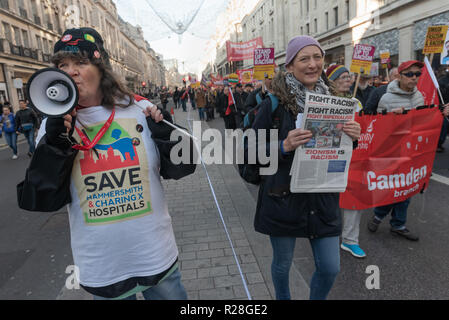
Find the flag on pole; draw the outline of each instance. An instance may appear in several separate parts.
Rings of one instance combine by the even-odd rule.
[[[418,82],[417,86],[418,90],[423,94],[424,100],[425,105],[438,105],[440,104],[438,96],[439,85],[435,75],[428,59],[425,57],[424,61],[425,65],[422,70],[422,74]]]
[[[229,92],[228,97],[228,106],[225,113],[226,116],[230,115],[232,112],[231,106],[232,106],[233,104],[236,109],[235,101],[232,92],[231,87],[228,87]],[[237,112],[237,109],[236,110]]]
[[[208,84],[208,83],[210,80],[209,78],[204,75],[204,72],[202,75],[201,81],[201,85],[207,88]]]

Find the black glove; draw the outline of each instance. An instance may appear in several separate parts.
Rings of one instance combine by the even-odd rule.
[[[169,140],[170,140],[170,136],[172,131],[175,130],[175,129],[163,122],[156,123],[151,117],[152,116],[148,116],[147,118],[146,116],[147,123],[152,133],[152,138],[156,139]],[[172,118],[169,112],[168,111],[159,109],[161,112],[165,120],[170,121],[168,122],[173,123]]]
[[[73,117],[72,122],[72,128],[67,135],[67,129],[64,125],[64,118],[55,118],[49,117],[46,122],[46,132],[47,140],[50,144],[63,149],[71,146],[72,142],[68,138],[72,136],[74,129],[76,119],[77,118]]]

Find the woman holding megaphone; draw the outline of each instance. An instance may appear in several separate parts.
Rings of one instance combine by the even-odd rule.
[[[38,144],[24,181],[18,185],[18,201],[21,208],[32,211],[55,211],[68,204],[72,250],[75,264],[79,269],[79,280],[82,287],[97,299],[135,299],[138,291],[147,299],[187,299],[178,268],[178,251],[160,178],[179,179],[194,172],[195,164],[173,164],[170,160],[170,151],[179,141],[170,141],[170,135],[174,128],[162,122],[164,118],[171,119],[169,112],[162,113],[150,102],[131,93],[114,75],[101,36],[92,28],[67,29],[55,45],[52,60],[56,68],[65,72],[76,85],[79,97],[77,103],[65,115],[49,117],[43,121],[37,138]],[[53,103],[30,89],[30,100],[34,107],[46,113],[45,104]],[[66,90],[62,79],[57,84],[46,90],[49,98],[54,92]]]

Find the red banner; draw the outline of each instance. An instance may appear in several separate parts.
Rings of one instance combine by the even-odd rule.
[[[356,116],[355,120],[361,124],[362,131],[358,147],[353,153],[349,171],[348,184],[346,192],[342,193],[340,199],[340,208],[360,210],[386,205],[403,201],[418,193],[428,185],[433,166],[438,139],[440,134],[443,117],[437,107],[432,109],[412,110],[405,115],[386,114]]]
[[[229,62],[234,61],[252,60],[254,56],[254,49],[263,47],[263,40],[261,36],[257,38],[246,42],[239,42],[237,43],[228,41],[226,42],[227,54],[227,59]]]

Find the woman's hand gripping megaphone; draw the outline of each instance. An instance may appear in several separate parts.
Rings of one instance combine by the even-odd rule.
[[[67,114],[62,117],[51,117],[47,118],[46,125],[46,135],[49,143],[53,145],[58,147],[65,148],[69,147],[73,145],[73,143],[70,139],[73,133],[75,127],[76,117],[76,110],[74,109],[71,113]]]

